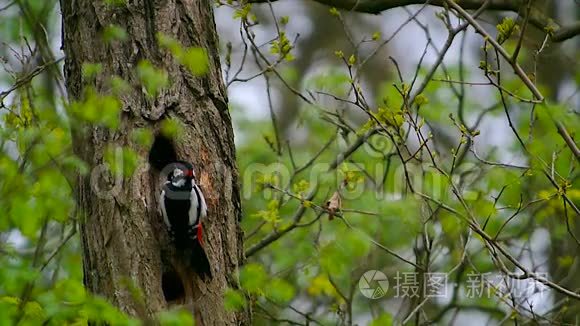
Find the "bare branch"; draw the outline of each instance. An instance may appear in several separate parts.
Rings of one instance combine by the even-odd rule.
[[[350,11],[373,14],[378,14],[391,9],[405,6],[425,4],[426,0],[312,0],[319,3],[345,10]],[[562,42],[580,34],[580,21],[576,22],[569,26],[560,26],[555,23],[552,18],[545,15],[541,11],[532,9],[529,15],[529,20],[532,25],[542,30],[548,28],[554,29],[551,39],[554,42]],[[523,6],[526,6],[527,0],[491,0],[486,9],[496,11],[506,11],[518,13]],[[469,10],[475,10],[481,7],[487,0],[462,0],[460,3],[463,8]],[[446,0],[432,0],[429,4],[433,6],[444,7]],[[260,3],[273,2],[278,0],[249,0],[250,3]]]

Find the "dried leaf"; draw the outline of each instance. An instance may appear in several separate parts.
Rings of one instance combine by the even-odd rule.
[[[329,216],[329,220],[333,220],[335,213],[341,209],[341,197],[338,191],[335,191],[331,198],[326,202],[326,208],[328,212]]]

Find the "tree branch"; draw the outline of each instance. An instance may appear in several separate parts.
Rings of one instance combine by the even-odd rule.
[[[460,16],[469,22],[472,27],[486,39],[507,62],[511,65],[516,74],[529,89],[537,100],[544,101],[544,97],[528,76],[518,64],[516,56],[510,56],[504,48],[494,39],[476,22],[474,18],[461,7],[451,0],[444,0],[448,2],[449,6],[456,10],[459,16]],[[573,153],[576,159],[580,160],[580,151],[572,138],[567,131],[564,125],[559,121],[555,121],[558,132],[563,138],[566,143]]]
[[[314,1],[326,5],[349,11],[373,14],[379,14],[390,9],[411,5],[416,5],[425,4],[427,0],[312,0]],[[576,22],[569,26],[559,26],[549,17],[539,10],[531,8],[529,20],[531,24],[538,28],[543,30],[548,27],[554,31],[550,38],[554,42],[562,42],[580,34],[580,21]],[[518,13],[523,6],[526,6],[527,1],[523,0],[490,0],[486,10],[501,11],[508,11]],[[486,0],[462,0],[460,3],[461,7],[467,10],[475,10],[479,8],[484,4]],[[434,0],[429,2],[430,5],[441,7],[445,6],[445,0]],[[279,0],[248,0],[249,3],[259,3],[274,2]]]
[[[426,0],[313,0],[319,3],[345,10],[373,14],[379,14],[384,11],[395,8],[404,6],[420,4],[425,4]],[[525,5],[525,1],[519,0],[491,0],[488,9],[493,10],[513,11],[517,12],[521,5]],[[466,9],[479,9],[486,0],[461,0],[461,6]],[[440,7],[444,6],[444,0],[432,0],[429,4]],[[278,0],[250,0],[251,3],[256,3],[273,2]]]
[[[562,42],[569,39],[574,37],[580,34],[580,21],[576,21],[576,22],[568,26],[564,26],[560,28],[552,35],[551,40],[554,42]]]
[[[526,74],[521,67],[497,41],[490,35],[486,31],[470,14],[466,12],[464,8],[460,6],[451,0],[445,0],[457,13],[461,17],[467,21],[477,32],[483,36],[485,40],[491,44],[499,53],[512,67],[515,73],[527,87],[538,101],[544,101],[544,97],[539,90]]]

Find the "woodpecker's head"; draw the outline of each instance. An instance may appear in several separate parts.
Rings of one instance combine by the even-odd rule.
[[[180,188],[186,185],[191,184],[191,181],[195,179],[195,173],[191,164],[187,162],[181,161],[173,164],[173,168],[168,175],[168,180],[176,187]]]

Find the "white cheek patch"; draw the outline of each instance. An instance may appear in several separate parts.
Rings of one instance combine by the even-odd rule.
[[[173,186],[177,187],[181,187],[185,184],[186,180],[183,178],[181,178],[176,181],[172,181]]]
[[[180,169],[177,168],[173,170],[173,176],[176,177],[183,176],[183,171]]]

